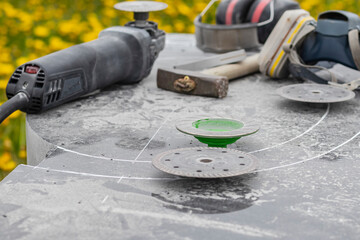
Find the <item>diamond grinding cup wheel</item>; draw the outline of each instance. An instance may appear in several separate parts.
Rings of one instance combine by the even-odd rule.
[[[281,96],[290,100],[302,102],[315,103],[333,103],[346,101],[350,100],[355,97],[355,93],[352,91],[344,88],[331,85],[319,84],[293,84],[295,85],[290,85],[282,87],[277,89],[277,93]]]
[[[208,144],[209,147],[221,147],[226,148],[227,145],[235,142],[242,137],[256,133],[259,129],[259,127],[253,124],[247,124],[238,120],[222,118],[205,118],[207,119],[193,120],[183,120],[175,126],[179,131],[193,136],[203,143]]]
[[[244,174],[250,173],[256,169],[257,165],[257,159],[251,155],[234,149],[214,148],[183,148],[167,151],[155,156],[152,162],[153,166],[162,171],[170,174],[184,177],[203,178],[221,178],[238,176]]]

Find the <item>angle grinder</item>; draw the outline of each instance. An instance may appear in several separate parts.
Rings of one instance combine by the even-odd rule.
[[[29,113],[39,113],[103,88],[116,83],[125,84],[130,84],[139,82],[149,74],[153,64],[165,44],[165,32],[158,29],[157,23],[148,20],[149,12],[162,10],[166,8],[168,4],[157,2],[138,1],[117,3],[114,7],[119,10],[134,12],[134,21],[129,22],[123,26],[110,27],[100,32],[98,39],[71,47],[39,58],[19,66],[11,76],[6,88],[6,93],[9,100],[0,106],[0,123],[14,111],[19,110]]]

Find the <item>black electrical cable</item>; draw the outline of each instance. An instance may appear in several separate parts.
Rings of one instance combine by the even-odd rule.
[[[29,98],[28,97],[25,93],[21,92],[17,93],[17,94],[7,101],[0,106],[0,123],[1,123],[11,114],[17,110],[21,109],[27,106],[29,102]]]

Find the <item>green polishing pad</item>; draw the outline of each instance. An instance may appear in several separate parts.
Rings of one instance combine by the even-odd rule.
[[[228,144],[232,144],[242,137],[255,133],[259,130],[259,127],[253,124],[247,124],[238,120],[222,118],[204,118],[206,119],[194,120],[185,120],[176,126],[178,130],[186,134],[192,135],[196,138],[201,142],[206,144],[210,147],[221,147],[226,148]]]

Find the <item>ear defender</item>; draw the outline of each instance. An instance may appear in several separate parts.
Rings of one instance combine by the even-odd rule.
[[[301,9],[298,3],[292,0],[222,0],[217,9],[216,16],[216,20],[217,24],[230,25],[234,24],[251,23],[259,23],[257,30],[258,32],[258,39],[260,43],[265,43],[266,40],[282,15],[286,10]]]
[[[216,23],[219,24],[231,25],[234,24],[240,24],[246,22],[246,20],[250,6],[253,4],[254,0],[222,0],[218,6],[216,13]]]
[[[272,21],[268,23],[258,27],[258,38],[260,43],[265,43],[266,40],[275,26],[278,21],[281,17],[285,11],[290,10],[301,9],[298,3],[292,0],[256,0],[251,6],[248,13],[246,20],[247,22],[256,23],[260,23],[269,20],[271,17],[271,2],[274,1],[274,6],[273,13],[274,13]]]

